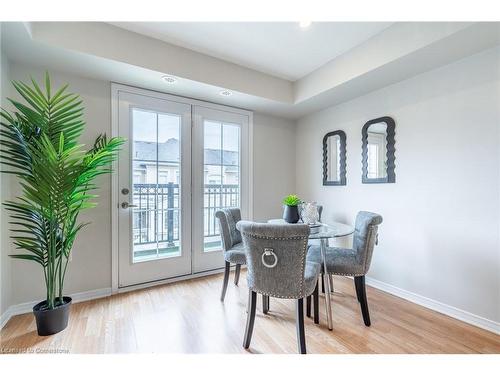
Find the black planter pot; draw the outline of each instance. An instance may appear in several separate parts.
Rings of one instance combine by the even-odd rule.
[[[284,207],[283,218],[287,223],[296,223],[298,222],[300,218],[299,213],[298,206],[289,206],[285,205]]]
[[[46,336],[54,334],[63,330],[67,327],[72,297],[63,297],[63,304],[59,305],[52,309],[46,309],[46,301],[42,301],[33,307],[33,312],[35,316],[38,334],[40,336]]]

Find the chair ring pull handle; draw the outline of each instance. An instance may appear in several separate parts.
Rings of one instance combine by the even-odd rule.
[[[265,248],[261,258],[263,265],[268,268],[273,268],[277,265],[278,259],[272,248]],[[266,256],[273,256],[274,258],[274,262],[271,264],[267,263],[265,259]]]

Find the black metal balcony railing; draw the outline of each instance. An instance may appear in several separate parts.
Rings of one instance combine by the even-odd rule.
[[[208,184],[204,186],[204,236],[209,237],[219,235],[218,225],[215,217],[215,213],[217,210],[222,208],[239,207],[239,185],[232,185],[226,184],[224,185]]]
[[[166,243],[167,247],[173,247],[179,239],[180,197],[178,184],[170,183],[166,184],[134,184],[133,193],[133,204],[137,206],[133,212],[133,237],[135,245],[156,243],[157,242]],[[214,214],[219,208],[239,207],[239,185],[229,184],[220,185],[214,184],[204,185],[204,237],[218,236],[219,232],[217,223]]]

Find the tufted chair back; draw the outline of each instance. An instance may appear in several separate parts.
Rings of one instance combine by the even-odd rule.
[[[307,243],[309,232],[309,226],[304,224],[286,225],[257,223],[245,221],[240,221],[237,226],[241,232],[247,259],[247,281],[249,289],[258,293],[279,298],[297,299],[305,297],[304,274],[306,262]]]
[[[374,247],[377,241],[378,225],[382,223],[383,220],[381,215],[374,213],[364,211],[360,211],[357,215],[355,225],[355,230],[353,242],[353,248],[356,252],[356,259],[359,264],[363,265],[364,269],[364,273],[367,273],[370,266]]]
[[[216,211],[215,216],[218,220],[219,226],[219,230],[221,235],[223,247],[224,251],[231,249],[235,245],[242,241],[241,234],[237,228],[236,223],[241,220],[241,213],[239,208],[227,208]]]

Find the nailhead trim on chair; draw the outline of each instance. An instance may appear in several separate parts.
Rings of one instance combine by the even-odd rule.
[[[346,276],[362,276],[367,275],[363,273],[363,274],[344,273],[334,273],[328,272],[327,274],[331,275]],[[321,274],[324,274],[324,272],[321,272]]]
[[[300,236],[282,237],[278,237],[260,236],[246,233],[245,236],[251,237],[254,238],[266,239],[275,240],[286,240],[295,239],[293,240],[299,239],[303,239],[307,240],[308,238],[309,237]]]
[[[298,299],[308,297],[304,294],[303,296],[284,296],[273,294],[268,294],[264,292],[257,289],[249,289],[257,293],[265,295],[276,298],[289,299]],[[314,291],[310,294],[308,295],[312,295]]]

